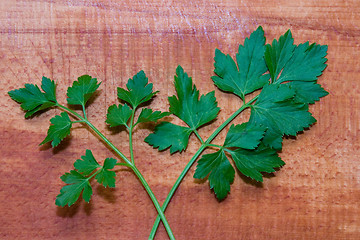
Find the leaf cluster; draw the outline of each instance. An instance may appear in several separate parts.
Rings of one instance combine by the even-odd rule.
[[[249,121],[238,125],[232,125],[229,130],[222,146],[216,152],[203,155],[198,162],[194,177],[200,179],[208,178],[210,185],[219,200],[225,199],[230,190],[230,184],[234,181],[235,171],[233,165],[244,175],[258,181],[263,181],[262,172],[271,173],[285,164],[276,153],[281,150],[284,136],[295,136],[300,132],[314,124],[316,120],[308,110],[308,106],[328,94],[316,81],[325,68],[327,46],[306,43],[295,45],[290,30],[270,44],[266,44],[263,28],[259,27],[245,41],[243,45],[239,45],[235,60],[231,56],[227,55],[216,49],[214,60],[215,74],[212,78],[213,82],[220,90],[234,94],[240,98],[244,104],[241,110],[248,108],[252,109]],[[169,122],[163,122],[156,126],[154,133],[150,134],[145,140],[150,145],[161,150],[170,149],[170,153],[180,152],[186,149],[190,134],[195,133],[198,137],[197,129],[215,119],[219,112],[213,91],[199,98],[199,93],[192,81],[180,66],[177,69],[174,83],[177,95],[169,98],[170,112],[185,122],[189,127],[178,126]],[[257,96],[246,103],[246,96],[260,89]],[[211,139],[204,141],[199,137],[203,145],[209,148]],[[231,164],[230,157],[235,164]]]
[[[94,157],[91,151],[87,149],[85,155],[83,156],[74,163],[74,167],[75,169],[61,176],[61,180],[67,184],[61,189],[59,194],[56,199],[56,205],[64,207],[66,205],[70,206],[76,202],[81,194],[82,192],[82,197],[86,202],[90,201],[92,193],[92,189],[90,181],[94,176],[97,182],[105,187],[115,188],[115,172],[111,170],[116,166],[117,160],[113,158],[106,158],[102,166],[99,164]]]

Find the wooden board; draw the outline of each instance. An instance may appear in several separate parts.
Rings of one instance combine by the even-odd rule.
[[[296,0],[266,1],[183,1],[93,1],[60,0],[56,1],[13,1],[1,0],[0,5],[0,133],[1,166],[0,171],[0,239],[147,239],[156,214],[151,201],[135,176],[129,170],[117,173],[116,189],[94,188],[94,195],[89,205],[82,201],[70,208],[56,208],[54,201],[64,183],[58,177],[70,170],[74,161],[90,148],[98,159],[115,156],[94,135],[83,128],[74,129],[69,139],[57,149],[38,146],[46,134],[50,118],[61,111],[52,110],[26,121],[19,106],[8,97],[7,92],[28,82],[39,84],[43,75],[56,80],[59,102],[66,103],[66,88],[80,75],[89,74],[103,81],[98,95],[88,110],[88,118],[128,155],[127,133],[112,132],[104,123],[107,107],[116,102],[116,86],[125,86],[127,79],[143,68],[159,93],[152,103],[153,108],[164,111],[168,109],[167,97],[175,92],[172,83],[176,66],[180,64],[192,77],[202,93],[214,90],[221,109],[220,115],[214,123],[201,129],[200,134],[206,137],[241,105],[239,99],[216,89],[212,83],[214,49],[218,48],[234,57],[238,46],[259,25],[263,26],[269,43],[290,28],[297,43],[308,41],[328,45],[328,67],[319,81],[330,94],[310,108],[318,123],[295,139],[285,139],[281,157],[287,164],[272,177],[267,177],[263,184],[253,184],[237,174],[228,198],[219,204],[207,183],[198,183],[192,178],[195,166],[189,172],[171,202],[166,215],[177,239],[360,239],[360,196],[360,74],[359,61],[360,21],[360,1],[300,1]],[[136,162],[161,203],[181,171],[200,145],[192,136],[190,146],[185,153],[170,155],[168,151],[159,153],[142,141],[150,132],[150,128],[139,128],[134,137]],[[155,239],[168,239],[165,230],[161,225]],[[248,118],[248,112],[234,121],[240,123]],[[222,143],[225,134],[221,134],[216,142]]]

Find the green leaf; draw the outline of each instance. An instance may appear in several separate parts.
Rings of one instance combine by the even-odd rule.
[[[170,147],[170,152],[171,154],[177,151],[181,152],[181,151],[185,150],[188,144],[189,137],[192,131],[192,130],[186,127],[179,126],[168,122],[163,122],[155,127],[155,131],[144,139],[147,143],[155,148],[159,148],[159,152]]]
[[[26,111],[25,118],[31,117],[35,113],[42,110],[49,108],[57,104],[55,91],[56,87],[56,83],[48,78],[44,77],[42,79],[42,85],[41,87],[44,92],[41,91],[37,85],[31,84],[25,84],[25,88],[21,88],[14,90],[8,92],[9,96],[15,101],[21,103],[21,108]]]
[[[44,93],[44,95],[48,100],[56,103],[57,102],[56,97],[56,86],[55,82],[50,79],[43,76],[42,79],[42,84],[41,88],[43,89]]]
[[[237,168],[241,172],[246,176],[256,180],[257,181],[262,182],[263,180],[261,172],[266,172],[268,173],[275,172],[274,168],[280,167],[286,164],[278,156],[275,150],[267,148],[262,145],[260,145],[257,149],[253,150],[238,149],[234,151],[229,151],[234,161]]]
[[[224,147],[238,147],[248,149],[252,149],[256,148],[259,144],[261,139],[264,137],[264,132],[265,134],[266,127],[258,125],[246,123],[244,123],[240,125],[232,125],[229,130],[228,132],[224,143]]]
[[[72,86],[68,88],[67,93],[68,98],[67,99],[68,104],[75,105],[81,105],[85,106],[87,102],[96,90],[97,90],[101,83],[98,83],[96,78],[92,78],[92,77],[88,75],[84,75],[79,77],[77,81],[74,81]]]
[[[65,186],[60,190],[60,194],[57,196],[55,204],[62,207],[66,205],[70,206],[74,204],[78,199],[82,191],[82,196],[85,201],[89,203],[92,193],[92,189],[88,179],[76,171],[71,169],[70,173],[65,173],[61,178],[65,183],[70,185]]]
[[[274,39],[272,43],[272,45],[268,44],[266,46],[265,55],[265,59],[272,81],[272,82],[276,82],[281,71],[293,55],[293,50],[294,52],[295,45],[293,45],[294,39],[293,41],[292,35],[290,30],[288,30],[285,34],[280,37],[279,40]]]
[[[86,152],[87,153],[83,156],[81,156],[81,159],[76,160],[74,164],[75,169],[79,170],[78,171],[86,176],[93,172],[95,170],[99,167],[101,167],[94,157],[91,151],[92,150],[87,149]]]
[[[113,169],[117,161],[116,159],[110,158],[106,158],[104,162],[104,164],[100,172],[96,175],[95,179],[101,184],[105,187],[109,187],[114,188],[115,186],[115,177],[116,175],[114,171],[109,171],[109,169]]]
[[[320,85],[314,82],[309,82],[293,81],[295,82],[290,82],[285,84],[295,91],[295,95],[294,100],[295,101],[300,103],[311,104],[315,103],[315,101],[319,101],[321,97],[328,95],[328,92],[323,89]]]
[[[127,123],[130,117],[131,117],[132,111],[128,105],[127,104],[121,105],[120,103],[117,107],[114,103],[114,105],[109,106],[107,116],[106,123],[110,125],[110,127],[114,127],[122,125],[127,126]]]
[[[265,86],[259,95],[258,100],[251,107],[251,114],[249,122],[251,124],[259,124],[268,128],[267,129],[263,141],[266,145],[275,149],[281,149],[282,135],[287,135],[296,136],[297,132],[301,131],[308,127],[316,121],[308,111],[308,105],[294,102],[293,99],[295,92],[289,86],[281,84],[277,84],[275,85],[269,85]]]
[[[230,184],[233,182],[235,173],[234,169],[227,158],[223,150],[220,150],[214,153],[203,155],[201,159],[198,162],[194,177],[198,179],[203,179],[209,175],[208,179],[210,183],[210,188],[214,190],[216,197],[220,200],[224,199],[230,191]]]
[[[131,105],[134,109],[142,103],[149,101],[157,92],[153,92],[153,85],[152,83],[148,84],[148,79],[145,74],[142,70],[132,77],[134,78],[133,79],[129,79],[127,85],[126,85],[128,90],[119,87],[117,88],[118,92],[118,98],[131,104]]]
[[[237,66],[232,58],[228,55],[223,54],[220,50],[216,49],[215,52],[214,65],[215,69],[214,72],[218,75],[211,77],[215,85],[220,89],[224,91],[231,92],[237,95],[244,100],[245,95],[254,91],[262,87],[269,82],[269,74],[264,74],[267,70],[267,69],[264,57],[265,47],[265,40],[263,28],[261,26],[251,34],[250,38],[245,39],[244,45],[239,45],[237,56],[236,54]]]
[[[327,46],[322,46],[314,43],[309,46],[309,42],[305,42],[307,43],[300,44],[296,47],[290,60],[286,64],[283,69],[279,77],[275,82],[281,83],[287,81],[312,81],[317,80],[317,77],[320,76],[327,65],[324,63],[328,60],[324,57],[327,55]]]
[[[176,70],[175,82],[174,82],[177,94],[177,97],[173,96],[168,98],[170,105],[170,112],[177,116],[189,125],[192,129],[196,129],[205,124],[211,121],[216,118],[218,113],[220,109],[217,105],[216,99],[214,95],[214,91],[201,96],[199,100],[199,92],[193,84],[192,80],[184,71],[181,66],[178,66]]]
[[[137,123],[151,122],[155,122],[160,119],[171,114],[172,113],[167,112],[155,111],[151,110],[153,109],[143,108],[138,118]]]
[[[66,112],[62,112],[60,115],[56,115],[56,116],[50,119],[51,124],[48,130],[46,138],[42,141],[40,145],[44,144],[48,142],[52,141],[51,145],[53,146],[51,147],[56,147],[64,138],[70,134],[70,130],[72,126],[72,123],[70,119],[68,114]]]

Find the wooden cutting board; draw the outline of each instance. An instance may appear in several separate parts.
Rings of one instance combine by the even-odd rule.
[[[300,1],[296,0],[266,1],[183,1],[114,1],[82,1],[70,0],[48,1],[14,1],[0,0],[0,95],[0,151],[1,157],[0,180],[0,239],[147,239],[156,215],[153,205],[137,178],[129,171],[118,171],[115,190],[94,186],[94,196],[88,205],[83,200],[70,208],[56,208],[54,201],[63,184],[59,178],[63,173],[70,170],[74,161],[84,154],[86,148],[92,149],[97,160],[115,156],[91,133],[80,126],[74,129],[69,139],[55,149],[37,146],[46,135],[49,121],[60,110],[51,110],[26,121],[19,106],[8,97],[7,91],[21,87],[27,82],[39,84],[43,75],[58,82],[57,93],[60,102],[66,103],[66,89],[80,75],[89,74],[102,82],[97,96],[88,109],[88,118],[128,155],[127,133],[113,132],[105,124],[106,109],[116,102],[116,86],[124,87],[128,79],[143,68],[159,93],[152,103],[154,109],[168,111],[167,96],[175,93],[172,82],[176,66],[180,64],[190,74],[202,94],[214,90],[222,111],[216,121],[200,130],[200,134],[206,137],[241,105],[239,98],[217,90],[212,83],[214,49],[218,48],[234,57],[240,43],[260,25],[264,28],[268,43],[291,28],[296,44],[307,41],[328,45],[328,66],[318,82],[331,94],[309,108],[318,122],[295,139],[285,139],[281,157],[287,164],[272,176],[266,177],[263,184],[256,184],[237,174],[227,199],[219,203],[206,182],[193,181],[194,165],[189,172],[171,202],[166,215],[177,239],[360,239],[360,138],[360,70],[359,66],[360,18],[360,1]],[[159,152],[142,141],[154,125],[138,128],[134,138],[136,163],[161,203],[184,167],[199,147],[198,141],[192,136],[189,148],[183,153],[170,155],[169,151]],[[166,231],[161,224],[155,239],[167,239]],[[243,115],[233,122],[240,123],[247,120],[249,113]],[[215,142],[221,143],[225,136],[221,133]]]

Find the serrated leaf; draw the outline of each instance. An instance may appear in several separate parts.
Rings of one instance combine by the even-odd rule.
[[[42,85],[41,87],[44,92],[44,95],[48,100],[56,103],[56,86],[55,82],[50,79],[43,76],[42,79]]]
[[[320,85],[314,82],[307,82],[296,81],[287,83],[284,84],[291,86],[289,87],[295,91],[295,95],[294,100],[296,102],[308,104],[312,104],[316,102],[314,101],[319,101],[321,97],[328,95],[328,92],[323,89]]]
[[[258,100],[251,107],[251,114],[249,122],[251,124],[259,124],[268,128],[267,129],[263,141],[266,145],[275,149],[281,149],[282,135],[287,135],[296,136],[297,132],[301,131],[308,127],[316,121],[308,111],[308,105],[294,102],[293,99],[295,92],[289,86],[281,84],[277,85],[269,85],[265,86],[259,95]]]
[[[155,148],[159,148],[159,152],[160,151],[164,150],[170,147],[170,152],[171,154],[177,151],[181,152],[181,151],[185,150],[188,144],[189,137],[192,131],[192,130],[186,127],[179,126],[168,122],[163,122],[155,127],[155,131],[151,134],[146,137],[144,141]]]
[[[109,187],[114,188],[115,186],[115,177],[116,175],[114,171],[109,171],[109,169],[113,169],[114,168],[117,161],[116,159],[112,158],[106,158],[104,162],[103,166],[99,173],[96,175],[95,179],[101,184],[105,187]]]
[[[240,125],[232,125],[229,130],[228,132],[224,143],[224,147],[238,147],[246,149],[252,149],[256,148],[259,144],[261,139],[264,137],[264,132],[265,134],[266,127],[254,124],[250,124],[246,122]]]
[[[274,39],[271,45],[269,44],[266,45],[265,55],[264,55],[267,66],[273,83],[278,79],[278,76],[286,64],[290,59],[293,55],[293,50],[294,52],[295,45],[293,45],[294,39],[293,41],[292,35],[290,30],[288,30],[285,34],[280,37],[279,40]]]
[[[14,90],[8,92],[9,96],[15,101],[21,103],[21,108],[26,111],[25,118],[31,117],[35,113],[39,111],[44,110],[53,106],[56,105],[56,95],[55,90],[56,86],[55,82],[48,78],[44,77],[42,79],[42,84],[41,88],[42,88],[44,92],[41,91],[37,85],[31,84],[25,84],[25,88],[21,88]]]
[[[81,156],[81,159],[76,160],[74,164],[75,169],[79,170],[78,171],[86,176],[93,172],[96,169],[100,167],[101,167],[94,157],[91,151],[92,150],[87,149],[85,155]]]
[[[194,177],[198,179],[202,179],[209,175],[208,179],[210,183],[210,188],[214,190],[216,197],[220,200],[224,199],[230,191],[230,184],[233,182],[235,173],[234,169],[227,158],[223,150],[221,150],[214,153],[208,154],[203,155],[201,159],[198,162]]]
[[[168,98],[170,105],[169,111],[177,116],[190,126],[191,129],[196,129],[205,124],[211,121],[216,118],[220,108],[217,107],[216,99],[214,95],[214,91],[201,96],[199,100],[199,92],[193,84],[192,80],[184,71],[182,67],[178,66],[176,70],[175,82],[174,82],[177,94],[177,97],[173,96]]]
[[[239,45],[237,56],[236,54],[237,66],[232,58],[228,55],[223,54],[220,50],[216,49],[215,52],[214,65],[215,69],[214,72],[218,75],[211,77],[215,85],[220,89],[224,91],[231,92],[237,95],[244,100],[245,95],[254,91],[264,86],[269,80],[269,74],[264,74],[267,70],[267,69],[264,57],[265,47],[265,40],[263,28],[260,27],[250,35],[250,37],[245,39],[244,45]]]
[[[98,83],[96,78],[92,78],[92,77],[88,75],[84,75],[79,77],[77,81],[74,81],[72,86],[68,88],[67,93],[68,98],[67,99],[68,104],[75,105],[81,105],[85,106],[87,102],[96,90],[97,90],[101,83]]]
[[[284,67],[279,77],[275,82],[280,83],[287,81],[312,81],[317,80],[317,77],[321,75],[326,66],[325,62],[328,60],[324,57],[327,55],[327,46],[322,46],[314,43],[309,46],[309,42],[305,42],[307,43],[300,44],[296,47],[291,58],[289,60]]]
[[[106,123],[110,125],[110,127],[114,127],[122,125],[127,126],[127,123],[131,116],[132,112],[132,111],[128,105],[127,104],[121,105],[120,103],[117,107],[114,103],[114,105],[109,106],[107,116]]]
[[[83,198],[86,202],[89,202],[91,198],[92,193],[92,189],[88,179],[76,171],[71,169],[70,173],[65,173],[61,178],[65,183],[70,185],[65,186],[60,190],[60,194],[56,197],[56,205],[60,206],[62,207],[66,205],[70,206],[74,204],[78,199],[81,193]]]
[[[44,144],[51,141],[53,142],[51,143],[52,147],[56,147],[66,136],[70,135],[70,131],[72,126],[72,123],[70,119],[68,114],[66,112],[62,112],[60,115],[56,115],[56,116],[50,119],[51,124],[48,130],[46,138],[40,143],[40,145]]]
[[[229,151],[234,161],[237,168],[241,172],[246,176],[256,180],[257,181],[262,182],[263,180],[261,172],[266,172],[268,173],[275,172],[274,168],[280,167],[286,164],[278,156],[275,150],[265,147],[262,145],[254,150],[246,150],[240,148],[234,151]]]
[[[151,122],[155,122],[160,119],[171,114],[172,113],[167,112],[155,111],[151,110],[153,109],[143,108],[138,118],[137,123]]]
[[[134,78],[133,79],[129,79],[127,85],[126,85],[128,90],[119,87],[117,88],[118,92],[118,98],[131,104],[131,105],[134,109],[142,103],[149,101],[157,92],[153,92],[153,85],[152,83],[148,84],[148,79],[145,74],[142,70],[132,77]]]

